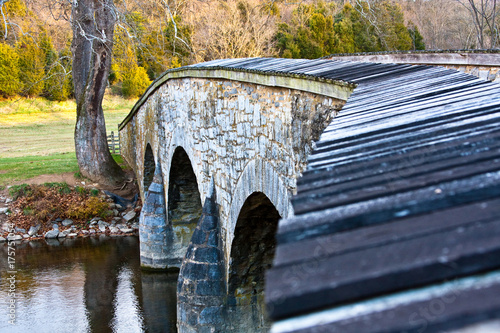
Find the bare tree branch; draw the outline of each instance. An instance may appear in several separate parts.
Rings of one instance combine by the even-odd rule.
[[[4,11],[4,5],[8,0],[0,0],[0,12],[1,12],[4,25],[4,38],[6,41],[8,34],[8,26],[6,17]]]
[[[164,0],[162,0],[163,5],[164,9],[168,14],[173,25],[174,29],[174,38],[179,40],[180,41],[189,49],[191,49],[191,47],[182,39],[178,37],[177,29],[177,25],[170,9],[170,7],[166,1]]]
[[[468,10],[471,16],[476,34],[476,38],[480,48],[482,49],[486,48],[487,42],[489,48],[496,48],[498,43],[498,31],[496,22],[497,12],[497,0],[455,0]]]

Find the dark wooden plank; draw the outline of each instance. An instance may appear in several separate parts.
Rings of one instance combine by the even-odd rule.
[[[354,304],[348,308],[333,309],[321,315],[311,316],[304,320],[295,324],[289,323],[275,325],[275,333],[318,333],[322,332],[337,333],[386,333],[417,332],[434,333],[448,331],[474,325],[477,333],[478,326],[500,318],[500,283],[497,272],[486,274],[485,275],[456,280],[427,288],[418,289],[362,303]],[[494,332],[490,329],[483,332]]]
[[[379,120],[389,120],[394,121],[390,116],[407,115],[411,114],[416,115],[420,114],[426,116],[431,116],[433,111],[442,112],[446,110],[452,113],[464,108],[477,109],[483,106],[499,105],[499,101],[491,98],[491,94],[500,93],[500,89],[495,86],[484,86],[464,87],[464,89],[456,90],[439,98],[431,96],[416,95],[401,96],[406,92],[398,92],[397,95],[392,96],[388,94],[383,102],[374,101],[369,102],[365,105],[358,105],[353,109],[349,101],[336,118],[336,121],[332,123],[333,128],[337,131],[348,129],[354,126],[358,126],[362,124],[369,124],[370,121]],[[407,122],[413,122],[412,118],[407,118]],[[326,134],[332,130],[327,128]],[[348,131],[346,134],[352,136]]]
[[[386,223],[408,216],[417,215],[461,205],[493,199],[500,196],[500,171],[484,174],[465,179],[459,179],[433,186],[397,194],[380,197],[373,199],[341,206],[334,207],[296,216],[289,219],[280,221],[277,237],[279,243],[285,243],[300,240],[371,225]]]
[[[491,132],[484,132],[480,130],[471,133],[472,136],[461,136],[456,140],[443,141],[438,143],[430,142],[420,145],[408,145],[404,150],[399,150],[400,154],[391,154],[390,150],[384,154],[378,153],[374,155],[367,154],[364,158],[355,158],[343,161],[337,161],[334,168],[326,172],[316,169],[306,171],[298,181],[298,193],[295,199],[323,187],[350,182],[357,179],[381,175],[380,180],[388,181],[396,177],[400,177],[400,173],[409,168],[416,168],[421,166],[428,165],[430,170],[437,164],[459,165],[468,162],[463,156],[470,156],[471,162],[476,161],[483,156],[487,158],[495,156],[500,144],[500,127]],[[389,175],[383,176],[386,172]]]
[[[273,265],[275,267],[284,266],[297,263],[315,261],[323,258],[355,251],[378,247],[391,243],[400,242],[435,233],[440,233],[477,223],[484,223],[496,221],[500,221],[500,197],[492,200],[455,207],[443,210],[433,211],[427,214],[403,218],[384,224],[366,227],[312,238],[290,243],[281,243],[276,249]]]
[[[389,142],[394,138],[398,138],[405,135],[415,136],[414,132],[425,130],[445,130],[452,126],[459,127],[462,122],[467,121],[474,122],[474,127],[481,129],[480,117],[491,116],[488,120],[499,118],[500,106],[494,107],[474,108],[460,109],[446,112],[445,110],[437,110],[424,119],[417,118],[408,123],[392,123],[385,128],[363,132],[357,135],[353,135],[347,138],[333,138],[327,141],[318,142],[311,158],[318,159],[322,153],[337,154],[344,150],[352,149],[364,144],[370,144],[374,145],[374,141],[383,143]]]
[[[373,199],[384,196],[395,195],[399,193],[414,191],[422,188],[435,186],[437,189],[442,182],[450,182],[500,170],[500,152],[493,152],[493,154],[485,154],[484,159],[477,155],[478,159],[471,158],[465,162],[463,158],[456,161],[461,164],[455,165],[449,163],[449,160],[438,162],[434,170],[428,165],[410,167],[406,169],[400,169],[398,175],[387,177],[380,175],[376,177],[364,178],[358,180],[321,188],[316,190],[312,196],[297,197],[293,199],[294,209],[296,215],[303,214],[310,211],[314,211]]]
[[[500,243],[497,238],[500,233],[500,220],[491,223],[477,224],[458,228],[381,246],[374,249],[356,251],[308,262],[272,268],[266,275],[266,302],[270,306],[272,318],[281,318],[355,300],[362,299],[421,285],[432,283],[493,269],[500,268]]]
[[[404,129],[397,124],[393,127],[396,132],[394,138],[394,143],[390,139],[390,135],[387,135],[387,139],[380,140],[380,147],[377,142],[372,141],[360,142],[360,144],[338,149],[334,146],[322,147],[322,150],[315,154],[310,156],[307,171],[317,170],[329,166],[338,166],[345,162],[351,164],[358,160],[364,160],[377,157],[378,153],[388,152],[392,154],[399,152],[403,153],[413,147],[424,146],[428,144],[439,144],[440,142],[454,140],[453,132],[456,131],[456,139],[460,140],[466,137],[472,137],[482,135],[487,135],[495,129],[495,125],[500,120],[500,116],[497,112],[494,116],[487,115],[475,117],[464,121],[447,124],[438,128],[433,128],[433,124],[429,124],[429,127],[421,127],[414,130],[411,126],[406,127],[407,135],[404,134]],[[346,143],[350,141],[347,138]]]

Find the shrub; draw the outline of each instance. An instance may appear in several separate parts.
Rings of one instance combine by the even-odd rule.
[[[106,218],[109,214],[108,203],[102,200],[97,197],[91,197],[81,202],[77,202],[69,206],[66,212],[66,216],[74,219],[81,220],[87,220],[93,217],[97,217]]]
[[[142,95],[146,89],[151,83],[146,71],[143,67],[135,66],[130,70],[125,72],[123,75],[122,92],[123,96],[129,98],[138,97]]]
[[[50,188],[56,189],[60,194],[68,194],[72,192],[71,188],[69,186],[67,183],[52,182],[50,183],[44,183],[44,186]]]
[[[10,194],[16,199],[12,206],[14,213],[9,216],[9,221],[17,225],[35,225],[41,223],[44,229],[48,231],[51,226],[51,222],[57,218],[71,218],[76,223],[82,224],[94,217],[100,217],[104,219],[110,216],[112,213],[109,209],[109,204],[103,199],[97,196],[98,190],[89,190],[82,187],[71,188],[66,183],[47,183],[43,185],[29,185],[25,184],[17,186],[13,186],[10,190]]]
[[[21,91],[22,87],[22,83],[19,79],[19,63],[18,65],[19,58],[15,50],[10,46],[4,43],[0,43],[0,96],[7,97],[13,96],[17,94]]]
[[[32,191],[31,186],[27,184],[20,184],[22,185],[18,185],[12,186],[9,190],[9,195],[14,199],[12,200],[17,200],[18,198],[23,197],[30,195],[31,195]]]

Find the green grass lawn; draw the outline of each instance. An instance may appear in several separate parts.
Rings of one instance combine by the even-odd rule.
[[[66,153],[41,156],[12,157],[10,158],[0,158],[0,186],[4,186],[13,181],[20,181],[45,174],[52,174],[78,171],[78,167],[75,152],[71,153]]]
[[[37,97],[36,99],[19,99],[0,102],[0,185],[5,185],[14,180],[18,181],[31,178],[39,175],[69,172],[76,172],[78,168],[74,151],[74,143],[73,138],[76,119],[76,106],[75,101],[53,102]],[[117,96],[106,95],[103,103],[107,132],[113,131],[117,133],[117,126],[129,112],[136,100],[127,100]]]

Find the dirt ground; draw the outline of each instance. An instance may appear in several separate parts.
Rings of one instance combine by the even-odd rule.
[[[74,172],[67,172],[69,173],[45,175],[42,175],[26,180],[14,182],[10,185],[19,185],[24,183],[29,184],[42,184],[50,182],[64,182],[71,186],[82,185],[92,185],[90,184],[82,184],[82,181],[78,180],[74,177]],[[94,185],[97,186],[97,184]]]
[[[62,183],[62,182],[66,183],[70,186],[80,186],[92,188],[96,188],[102,190],[106,190],[128,199],[132,199],[135,194],[139,192],[135,182],[133,171],[127,171],[129,181],[122,186],[124,187],[114,188],[110,188],[104,187],[87,179],[82,180],[75,177],[73,172],[58,174],[42,175],[29,179],[21,181],[16,181],[11,183],[10,186],[25,184],[41,184],[55,182]],[[8,186],[6,188],[0,191],[0,196],[8,196]]]

